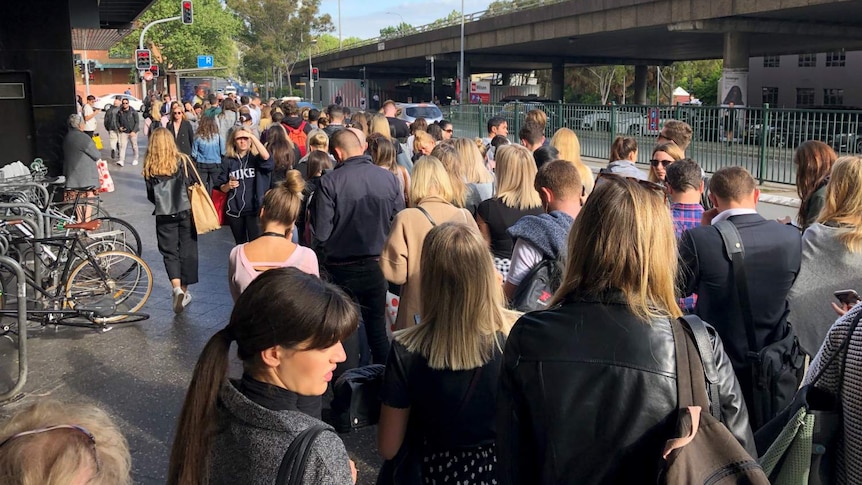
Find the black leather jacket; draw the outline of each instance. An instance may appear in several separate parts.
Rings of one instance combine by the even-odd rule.
[[[526,314],[516,323],[507,341],[498,397],[497,450],[501,484],[600,484],[653,483],[661,466],[661,451],[674,430],[677,402],[675,352],[669,319],[658,319],[646,324],[631,314],[620,293],[601,298],[572,298],[548,310]],[[749,453],[756,454],[745,405],[730,362],[717,335],[710,326],[718,371],[722,420]]]

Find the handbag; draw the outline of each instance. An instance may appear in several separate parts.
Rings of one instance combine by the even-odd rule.
[[[99,192],[112,192],[115,190],[114,183],[110,174],[106,160],[99,159],[96,163],[96,167],[99,177]]]
[[[217,215],[219,224],[223,226],[227,224],[225,213],[225,209],[227,201],[227,195],[223,192],[217,188],[214,188],[211,193],[211,199],[214,205]]]
[[[101,139],[100,135],[96,134],[93,135],[92,139],[95,145],[98,150],[102,150],[103,148],[103,143]]]
[[[308,459],[312,449],[312,442],[328,427],[320,425],[313,425],[302,432],[291,442],[280,464],[275,484],[278,485],[302,485]]]
[[[791,405],[756,433],[755,440],[758,450],[762,454],[760,461],[771,482],[776,485],[816,485],[836,483],[836,451],[843,428],[841,397],[847,356],[851,339],[862,317],[862,311],[854,317],[847,335],[838,348],[808,384],[799,389]],[[842,353],[837,394],[816,387],[817,382]]]
[[[725,220],[713,225],[720,233],[727,256],[730,260],[748,344],[747,361],[747,368],[735,369],[749,411],[752,430],[756,431],[768,422],[790,404],[803,377],[805,356],[785,312],[778,323],[781,334],[777,340],[759,349],[756,340],[752,309],[748,289],[744,261],[744,247],[738,231],[732,222]]]
[[[186,180],[189,179],[188,167],[191,165],[196,178],[195,182],[188,186],[188,193],[191,206],[191,213],[197,234],[202,234],[219,229],[221,226],[217,213],[212,200],[205,187],[201,182],[201,178],[195,166],[185,158],[183,163]]]
[[[331,403],[331,409],[334,427],[338,433],[345,433],[378,423],[380,411],[380,391],[382,387],[385,365],[374,364],[348,370],[338,378],[333,386],[334,397]]]

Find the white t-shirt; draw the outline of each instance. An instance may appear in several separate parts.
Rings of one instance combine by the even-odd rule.
[[[85,121],[84,126],[84,131],[95,131],[97,126],[96,119],[95,115],[93,117]],[[83,115],[85,118],[92,115],[94,111],[93,107],[88,103],[83,106]]]
[[[543,253],[528,241],[518,238],[515,243],[506,282],[516,286],[520,285],[526,275],[537,265],[543,260]]]

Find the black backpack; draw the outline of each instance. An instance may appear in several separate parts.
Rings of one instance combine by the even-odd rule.
[[[551,298],[561,284],[564,270],[564,261],[560,258],[555,259],[545,258],[538,264],[530,270],[518,286],[510,305],[512,309],[524,312],[542,310],[546,309]]]

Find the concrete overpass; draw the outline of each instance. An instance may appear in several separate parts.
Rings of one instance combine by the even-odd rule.
[[[820,52],[841,49],[862,49],[862,0],[566,0],[556,2],[549,0],[536,7],[495,16],[477,15],[465,25],[465,77],[474,72],[520,72],[537,69],[552,69],[552,98],[562,98],[564,66],[609,64],[642,66],[636,72],[636,93],[645,101],[647,66],[668,64],[675,61],[722,58],[726,69],[747,69],[749,56]],[[324,77],[362,77],[360,69],[365,66],[367,78],[396,77],[415,77],[426,71],[426,56],[434,55],[439,76],[455,76],[460,50],[460,24],[391,39],[379,39],[369,44],[314,56],[313,61]],[[307,73],[307,65],[297,65],[295,74]]]

